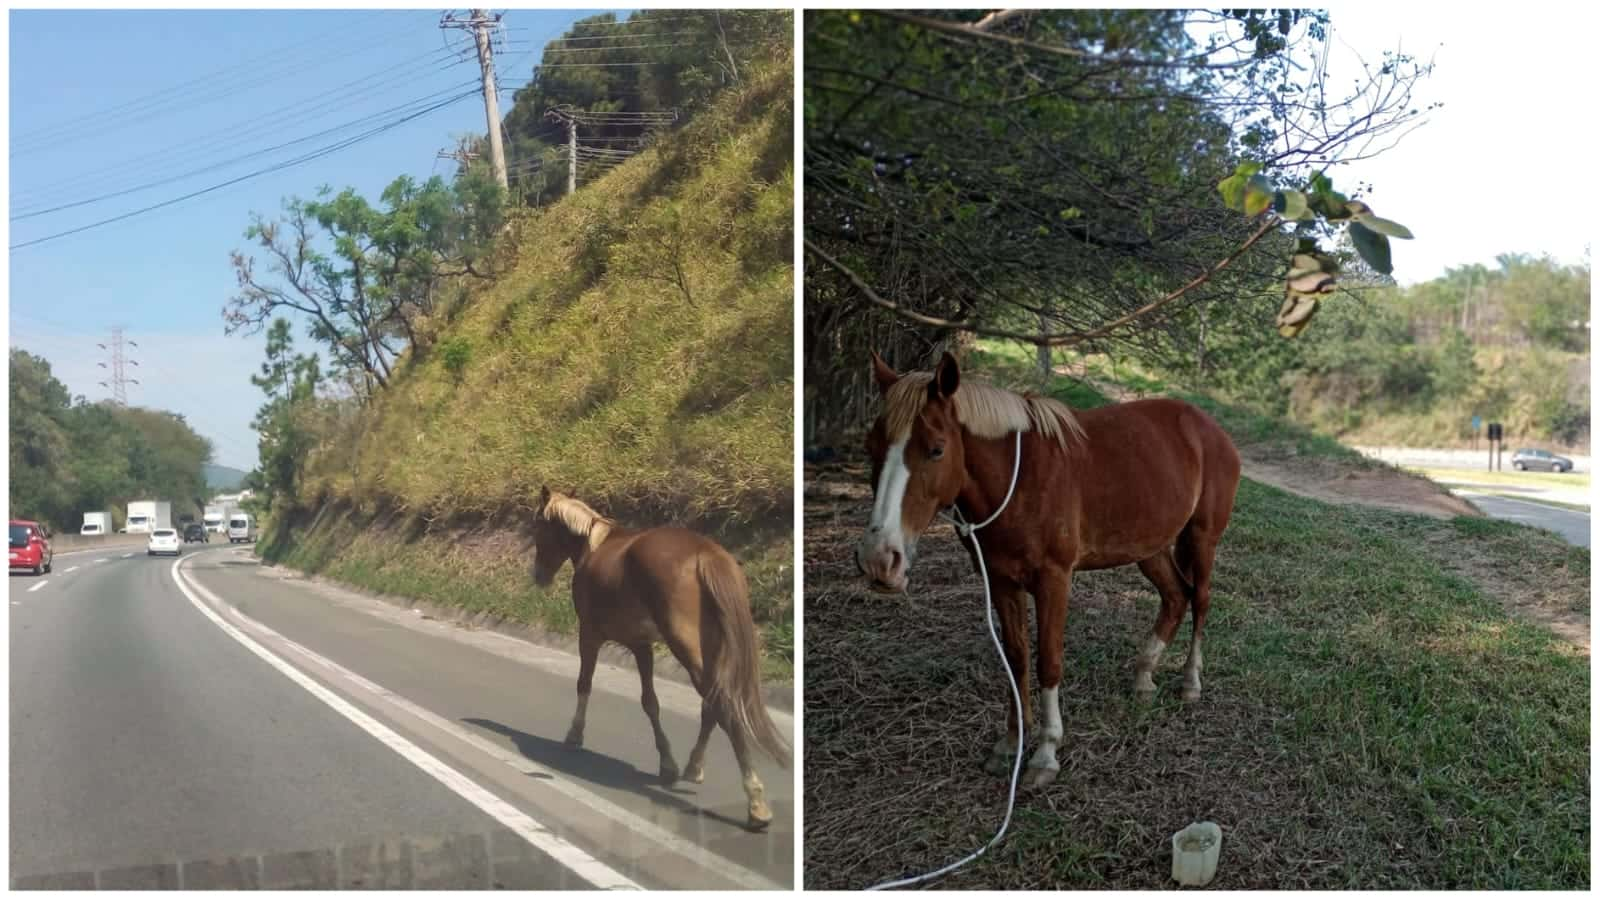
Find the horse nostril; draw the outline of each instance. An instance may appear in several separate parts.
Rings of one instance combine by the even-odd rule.
[[[901,551],[897,549],[891,549],[891,562],[890,571],[895,572],[900,570],[904,557]]]
[[[869,534],[874,534],[878,533],[882,531],[882,525],[870,525],[868,531]]]

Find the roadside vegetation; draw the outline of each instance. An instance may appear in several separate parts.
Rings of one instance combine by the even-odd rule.
[[[717,538],[739,558],[748,576],[769,679],[788,679],[793,659],[792,412],[793,68],[784,11],[762,11],[765,31],[743,16],[739,35],[772,34],[770,43],[740,43],[729,60],[714,28],[696,66],[737,65],[681,97],[684,119],[659,133],[640,134],[638,151],[624,163],[585,174],[576,193],[521,199],[495,210],[476,202],[481,169],[464,170],[453,183],[398,184],[376,208],[349,194],[288,207],[285,220],[258,222],[255,238],[280,240],[301,216],[313,237],[354,233],[373,238],[335,247],[375,246],[379,259],[332,258],[334,265],[370,278],[389,324],[343,323],[345,339],[313,325],[305,354],[287,325],[272,334],[261,378],[263,457],[255,478],[270,502],[270,527],[260,546],[265,558],[386,594],[454,609],[473,620],[569,635],[575,628],[566,574],[547,592],[532,584],[528,517],[543,484],[570,493],[627,525],[682,524]],[[283,314],[246,287],[231,306],[246,322]],[[552,79],[537,92],[541,103],[572,102]],[[566,73],[569,90],[602,90],[614,71],[598,87]],[[283,272],[254,270],[263,288]],[[357,327],[372,327],[381,340],[366,342]]]
[[[209,441],[194,431],[181,416],[166,411],[136,407],[121,408],[108,401],[90,402],[81,396],[73,398],[66,386],[53,376],[47,359],[13,347],[9,359],[9,506],[11,517],[40,521],[53,531],[77,533],[85,511],[111,511],[114,529],[123,525],[128,500],[160,499],[172,502],[174,516],[197,513],[209,496],[204,468],[213,452]]]
[[[1226,835],[1216,889],[1578,888],[1589,883],[1589,552],[1542,531],[1475,517],[1442,518],[1319,502],[1245,478],[1219,555],[1207,643],[1206,698],[1189,707],[1176,700],[1189,626],[1163,656],[1157,703],[1143,708],[1130,695],[1131,662],[1159,604],[1153,589],[1133,568],[1076,575],[1067,633],[1062,774],[1046,791],[1021,795],[1011,832],[1001,846],[938,885],[948,889],[1160,888],[1169,882],[1169,835],[1193,821],[1215,820]],[[840,464],[807,469],[806,887],[851,889],[939,865],[991,835],[1004,799],[980,762],[1004,722],[1007,687],[982,626],[982,595],[966,553],[948,530],[940,526],[919,544],[919,588],[903,599],[865,592],[849,558],[870,498],[863,462],[853,453]],[[1376,464],[1298,426],[1211,401],[1207,407],[1250,458],[1303,451],[1321,465],[1360,474]],[[985,342],[966,357],[976,376],[1034,388],[1082,408],[1105,400],[1093,384],[1059,375],[1040,385],[1026,352]],[[1106,379],[1107,391],[1157,393],[1150,381]],[[856,825],[867,811],[886,826],[866,834]],[[858,753],[863,734],[876,734],[874,754]]]

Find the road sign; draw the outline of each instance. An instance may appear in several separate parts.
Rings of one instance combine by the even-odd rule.
[[[1481,417],[1477,415],[1473,415],[1471,419],[1471,427],[1474,432],[1478,431],[1481,427],[1482,423]]]
[[[1488,426],[1488,439],[1492,441],[1499,441],[1503,440],[1503,428],[1502,423],[1492,422]]]

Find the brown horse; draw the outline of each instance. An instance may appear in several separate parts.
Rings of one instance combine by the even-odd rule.
[[[857,566],[879,591],[904,592],[917,541],[939,511],[953,504],[968,522],[982,522],[999,509],[1017,468],[1014,496],[994,521],[978,533],[1004,638],[1006,659],[1022,694],[1025,718],[1031,719],[1027,667],[1028,633],[1025,593],[1033,595],[1038,623],[1038,666],[1045,722],[1040,746],[1028,765],[1030,786],[1048,785],[1060,770],[1055,751],[1063,735],[1058,698],[1072,572],[1136,564],[1161,594],[1162,608],[1136,665],[1134,692],[1144,698],[1154,694],[1153,670],[1189,607],[1193,614],[1192,642],[1184,674],[1183,700],[1198,700],[1201,691],[1202,645],[1216,547],[1228,523],[1240,474],[1239,456],[1228,436],[1203,411],[1174,399],[1152,399],[1075,412],[1055,400],[962,381],[956,360],[946,352],[935,371],[898,375],[874,353],[873,369],[885,404],[866,441],[872,464],[874,508],[857,552]],[[1016,712],[1008,701],[1008,730],[991,753],[989,771],[1010,772],[1018,746]]]
[[[565,562],[573,562],[572,596],[579,622],[580,665],[577,708],[565,743],[581,747],[588,701],[599,650],[607,640],[632,650],[641,680],[641,702],[652,727],[659,756],[661,781],[668,786],[681,778],[698,784],[704,781],[704,758],[711,731],[720,724],[732,744],[748,799],[748,827],[760,831],[773,817],[752,762],[752,745],[759,747],[784,769],[789,765],[789,748],[767,712],[760,695],[758,643],[744,575],[736,560],[713,540],[681,528],[661,527],[638,531],[623,528],[581,502],[543,487],[535,527],[534,581],[547,587]],[[701,726],[686,769],[680,774],[659,718],[659,704],[653,685],[653,643],[664,640],[702,697]]]

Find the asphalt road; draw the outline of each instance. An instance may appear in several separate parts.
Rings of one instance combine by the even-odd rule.
[[[1454,490],[1456,494],[1469,500],[1487,515],[1553,531],[1559,534],[1570,543],[1589,548],[1591,536],[1591,520],[1589,514],[1533,502],[1479,493],[1467,490]]]
[[[658,785],[655,754],[633,672],[602,665],[590,705],[584,750],[561,745],[572,710],[576,660],[556,651],[417,619],[373,601],[339,600],[299,582],[269,575],[240,548],[187,553],[181,590],[172,559],[101,551],[58,555],[51,577],[10,577],[11,883],[25,887],[257,887],[770,888],[794,884],[792,776],[767,764],[761,769],[777,819],[765,835],[744,830],[744,798],[730,749],[720,731],[712,740],[705,785]],[[687,686],[661,684],[663,722],[681,765],[697,728],[699,700]]]

